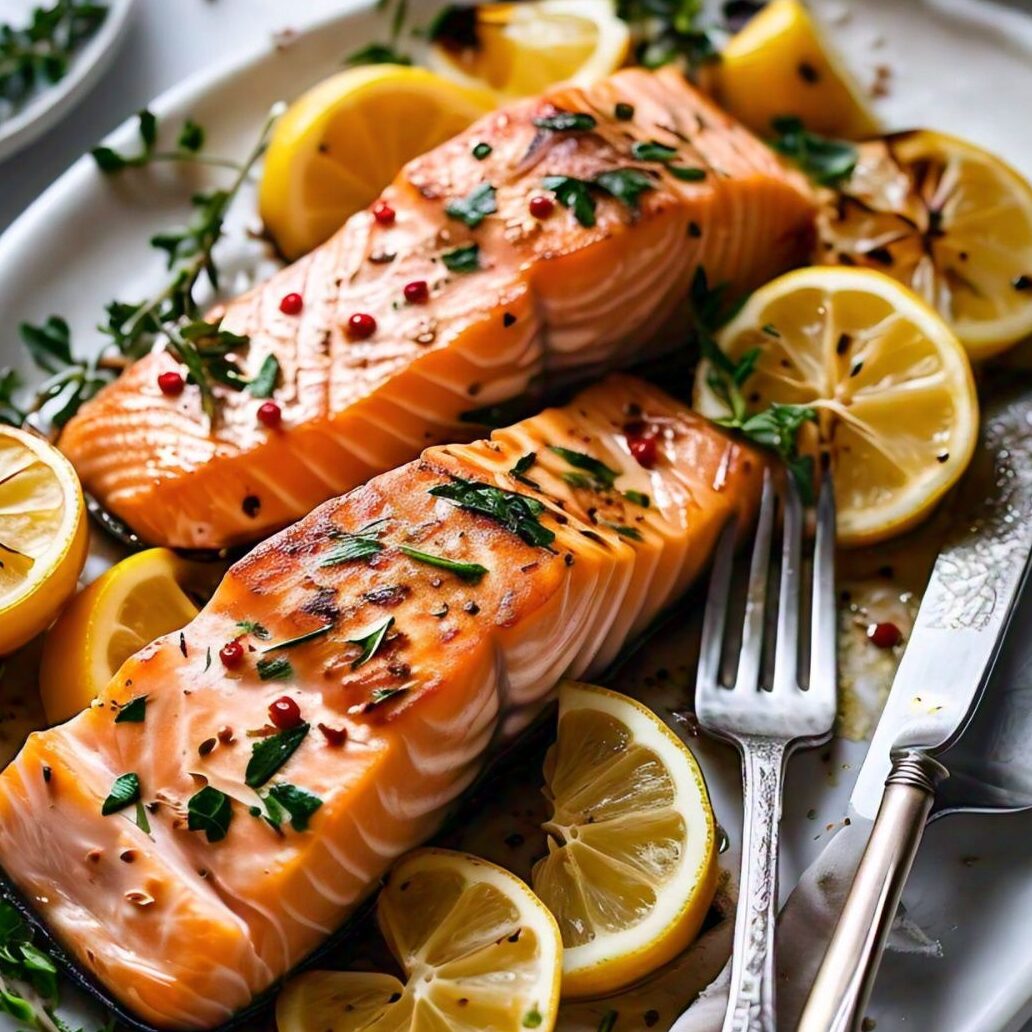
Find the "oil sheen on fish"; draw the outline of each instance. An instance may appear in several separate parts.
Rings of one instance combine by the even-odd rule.
[[[185,630],[156,641],[126,662],[94,706],[62,726],[34,734],[0,777],[0,864],[75,957],[141,1018],[161,1027],[191,1029],[217,1025],[283,974],[339,927],[397,856],[434,833],[450,803],[475,779],[492,747],[518,733],[544,707],[561,675],[592,676],[698,575],[726,519],[749,520],[756,505],[763,459],[652,386],[619,375],[583,392],[567,408],[551,409],[473,444],[429,447],[417,461],[375,478],[264,542],[230,569],[211,601]],[[136,775],[140,798],[104,817],[104,803],[124,775]],[[270,704],[285,696],[297,703],[301,724],[284,730],[270,723]],[[647,469],[632,457],[627,436],[654,435],[657,456]],[[245,647],[241,662],[226,666],[221,647],[236,640]]]
[[[151,543],[209,549],[259,539],[376,474],[411,460],[431,443],[475,437],[461,414],[525,394],[534,385],[636,362],[647,348],[684,341],[684,305],[694,273],[702,265],[711,284],[728,283],[733,297],[806,258],[814,211],[808,186],[780,165],[774,153],[671,70],[652,73],[632,68],[587,89],[566,87],[490,114],[454,139],[408,165],[383,195],[397,218],[383,227],[367,212],[356,213],[331,241],[214,314],[227,328],[252,340],[237,360],[249,378],[274,354],[281,370],[274,396],[283,416],[279,429],[266,429],[255,416],[262,399],[217,387],[221,413],[212,432],[194,386],[175,399],[161,395],[156,377],[177,364],[162,350],[137,363],[71,420],[60,442],[89,492]],[[559,193],[571,203],[541,220],[529,213],[530,198],[549,193],[550,176],[579,181]],[[590,115],[595,128],[558,130],[541,123],[560,111]],[[449,216],[448,206],[489,188],[477,207],[496,211],[464,218]],[[362,312],[376,319],[371,337],[349,336],[349,318]],[[281,298],[296,291],[304,298],[300,315],[280,312]],[[427,302],[406,302],[404,287],[426,282]],[[614,116],[618,103],[634,109],[629,121]],[[482,161],[472,153],[479,142],[492,148]],[[648,189],[633,185],[643,175]]]

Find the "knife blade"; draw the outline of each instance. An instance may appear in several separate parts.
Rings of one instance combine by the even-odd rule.
[[[859,1026],[885,941],[935,798],[936,785],[949,773],[935,758],[959,738],[982,696],[1028,576],[1032,539],[1032,393],[1027,390],[1002,400],[986,413],[981,438],[971,465],[955,495],[956,509],[950,532],[936,562],[909,641],[850,801],[852,811],[875,822],[834,932],[797,1027],[797,1032],[850,1032]]]

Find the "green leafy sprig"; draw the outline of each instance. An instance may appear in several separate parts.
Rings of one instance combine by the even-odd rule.
[[[647,68],[653,69],[669,63],[677,63],[687,70],[692,70],[718,57],[718,45],[715,27],[705,21],[703,0],[617,0],[617,14],[630,25],[635,42],[634,48],[637,61]]]
[[[771,141],[771,146],[780,153],[795,162],[804,173],[820,185],[832,187],[838,185],[852,174],[858,159],[857,147],[849,141],[828,138],[806,130],[802,121],[793,115],[774,119],[772,127],[776,135]]]

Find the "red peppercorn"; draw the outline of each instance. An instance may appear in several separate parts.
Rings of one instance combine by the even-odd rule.
[[[181,374],[175,371],[167,371],[158,375],[157,380],[160,391],[167,396],[174,397],[180,395],[184,388],[184,380]]]
[[[350,316],[348,323],[348,335],[354,339],[364,339],[368,338],[374,334],[377,328],[377,323],[375,318],[371,315],[367,313],[357,313]]]
[[[406,301],[412,304],[421,304],[426,302],[429,297],[429,289],[426,281],[414,281],[405,285],[403,290]]]
[[[318,728],[323,735],[330,746],[338,747],[344,744],[348,736],[347,728],[333,728],[323,723],[318,723]]]
[[[302,723],[301,712],[297,702],[290,697],[284,696],[273,701],[268,708],[269,718],[274,725],[282,730],[294,728]]]
[[[372,212],[375,219],[380,225],[387,226],[394,224],[396,216],[395,210],[383,201],[377,201],[372,208]]]
[[[654,467],[658,458],[658,449],[656,436],[649,432],[641,434],[627,434],[627,440],[630,453],[643,468],[650,469]]]
[[[240,666],[244,658],[244,648],[239,641],[234,640],[227,643],[219,651],[220,660],[227,669],[235,669]]]
[[[555,206],[553,201],[549,198],[545,196],[533,196],[529,202],[529,209],[531,214],[538,219],[545,219],[549,217],[553,214]]]
[[[286,294],[281,300],[279,307],[281,312],[288,315],[298,315],[302,310],[304,301],[301,294],[294,292]]]
[[[271,401],[266,401],[257,409],[257,419],[263,425],[271,429],[279,428],[282,420],[282,413],[278,403]]]
[[[869,625],[867,629],[867,636],[873,645],[881,649],[890,649],[901,643],[903,635],[898,626],[890,622],[882,622]]]

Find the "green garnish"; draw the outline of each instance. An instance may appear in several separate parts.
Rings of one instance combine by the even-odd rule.
[[[291,663],[284,657],[264,658],[258,660],[256,667],[261,681],[284,680],[291,678],[294,672]]]
[[[530,452],[520,457],[509,471],[509,474],[519,481],[532,488],[537,489],[538,485],[532,480],[525,476],[526,472],[534,466],[537,460],[537,456],[535,452]]]
[[[524,1015],[522,1022],[522,1027],[527,1028],[537,1028],[541,1026],[543,1018],[536,1005]]]
[[[621,524],[610,522],[604,522],[603,525],[613,530],[622,537],[637,541],[643,541],[643,536],[637,528]]]
[[[793,115],[775,119],[771,125],[777,137],[771,141],[771,146],[780,153],[791,159],[811,178],[820,185],[834,186],[851,175],[858,159],[857,147],[849,141],[826,138],[806,130],[801,120]]]
[[[388,632],[394,624],[394,617],[387,617],[364,634],[354,639],[346,639],[347,643],[361,646],[361,654],[350,664],[353,670],[357,669],[374,657],[382,645]]]
[[[704,24],[705,8],[704,0],[617,0],[617,14],[630,25],[635,42],[634,55],[638,63],[649,69],[654,69],[669,63],[676,63],[690,70],[719,57],[718,41],[712,28]]]
[[[331,622],[316,629],[278,643],[270,645],[262,649],[263,654],[284,649],[291,648],[312,640],[328,632],[335,625]]]
[[[148,697],[146,694],[132,699],[120,708],[114,719],[114,723],[141,723],[145,721],[145,714]]]
[[[700,167],[682,166],[668,166],[668,172],[676,178],[683,181],[694,182],[701,181],[705,179],[707,175],[706,170]]]
[[[633,119],[635,112],[634,106],[625,102],[617,102],[614,108],[614,115],[618,121],[629,121]]]
[[[32,930],[15,907],[4,899],[0,904],[0,1009],[30,1029],[56,1029],[60,1032],[71,1032],[71,1028],[56,1015],[54,1008],[58,1001],[58,987],[57,968],[51,957],[32,943]]]
[[[145,834],[150,835],[151,831],[150,825],[145,806],[141,800],[137,800],[135,807],[135,823]]]
[[[597,121],[592,115],[585,113],[560,111],[552,115],[534,118],[533,123],[536,127],[557,132],[584,132],[594,130],[597,126]]]
[[[306,722],[255,742],[252,747],[252,754],[245,772],[245,782],[248,787],[258,788],[265,784],[290,758],[307,736],[310,725]]]
[[[374,689],[371,694],[371,699],[369,704],[367,704],[367,709],[376,707],[400,695],[407,693],[409,689],[405,686],[393,688],[384,688]]]
[[[637,209],[641,194],[654,188],[652,181],[638,169],[619,169],[602,172],[589,181],[565,176],[547,176],[542,181],[543,186],[553,192],[560,203],[573,211],[575,217],[581,225],[590,228],[596,225],[596,204],[594,192],[601,191],[620,201],[633,211]]]
[[[446,214],[450,217],[460,221],[470,228],[477,228],[487,215],[493,214],[497,211],[496,194],[495,188],[490,183],[483,183],[474,188],[466,197],[450,201],[445,208]]]
[[[634,490],[628,490],[623,493],[623,497],[632,503],[644,508],[649,508],[651,504],[650,498],[647,494]]]
[[[139,777],[136,773],[130,772],[116,778],[107,797],[102,804],[102,815],[107,816],[117,812],[134,803],[140,798],[140,784]]]
[[[323,801],[317,796],[286,782],[281,782],[271,786],[263,800],[266,804],[266,818],[273,827],[279,828],[286,815],[290,817],[291,827],[298,832],[307,830],[311,816],[321,807]]]
[[[237,622],[235,626],[243,632],[261,640],[268,640],[271,634],[264,625],[255,621],[246,619]]]
[[[416,561],[452,572],[462,580],[471,583],[478,583],[488,572],[487,568],[475,563],[465,563],[423,552],[403,545],[398,548],[403,554]]]
[[[603,1016],[598,1027],[597,1032],[612,1032],[615,1027],[618,1016],[618,1011],[610,1009]]]
[[[375,537],[367,532],[385,521],[379,520],[355,532],[335,531],[333,535],[338,542],[322,559],[319,565],[323,567],[335,566],[348,562],[370,558],[383,550],[384,545]]]
[[[218,789],[208,785],[201,789],[189,799],[187,805],[188,829],[192,831],[203,831],[210,844],[226,838],[233,815],[230,798]]]
[[[472,149],[472,154],[475,159],[479,161],[485,160],[493,151],[493,147],[489,144],[485,142],[478,142]]]
[[[666,163],[673,161],[678,155],[677,149],[654,141],[636,141],[631,148],[631,153],[634,158],[642,161]]]
[[[455,477],[451,483],[439,485],[430,489],[429,494],[444,499],[459,507],[494,519],[529,545],[548,548],[555,538],[554,532],[541,524],[539,518],[545,511],[544,505],[535,499],[486,484]]]
[[[550,450],[576,469],[581,470],[590,475],[590,485],[600,490],[611,490],[619,473],[593,457],[584,453],[558,446],[548,445]]]
[[[619,169],[600,173],[592,180],[593,184],[621,202],[633,211],[637,211],[641,195],[655,188],[652,180],[638,169]]]
[[[178,135],[175,150],[157,151],[158,123],[156,116],[149,109],[143,109],[137,114],[140,149],[134,154],[124,154],[106,146],[99,146],[90,151],[99,169],[106,174],[116,174],[128,168],[137,168],[160,162],[181,162],[206,164],[239,169],[238,163],[224,159],[212,158],[200,154],[205,142],[205,129],[188,118],[183,122]]]
[[[396,64],[408,66],[412,64],[411,57],[399,51],[394,44],[378,43],[373,43],[354,51],[345,58],[344,64],[348,66],[383,64]]]
[[[562,176],[547,176],[542,181],[543,186],[554,193],[558,201],[565,207],[573,211],[575,218],[583,227],[590,228],[596,226],[596,203],[591,191],[591,186],[589,182],[572,177]]]
[[[478,271],[480,267],[479,254],[479,244],[470,244],[442,254],[441,258],[446,268],[453,272],[468,273]]]
[[[265,358],[257,373],[247,386],[249,393],[253,396],[259,398],[269,398],[273,394],[280,375],[280,366],[277,357],[269,353]]]

